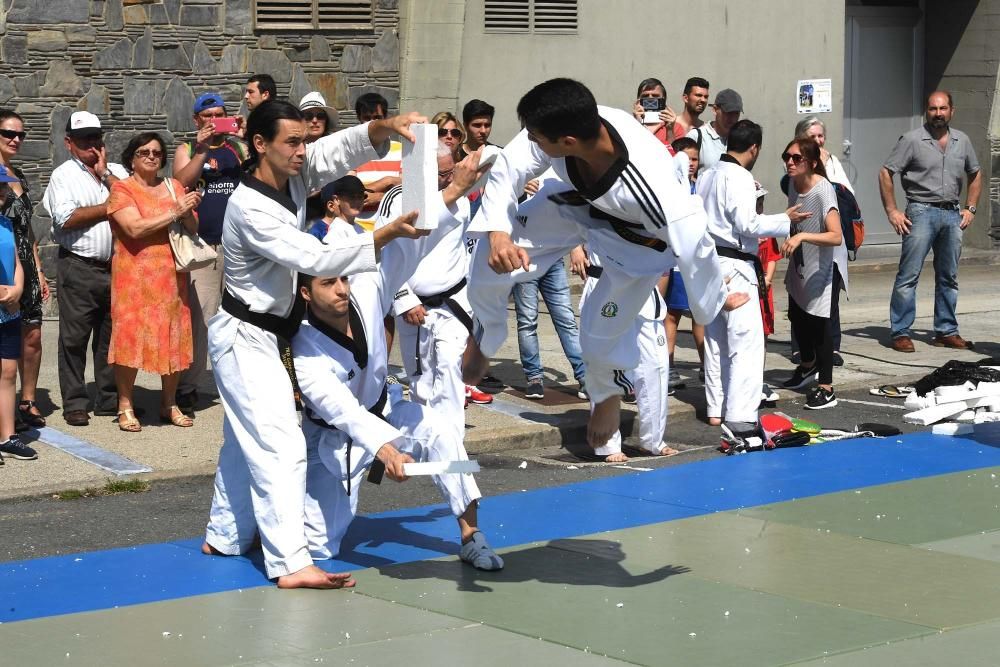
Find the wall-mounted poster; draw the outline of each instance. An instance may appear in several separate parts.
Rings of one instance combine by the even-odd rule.
[[[810,79],[797,81],[797,113],[802,114],[832,112],[832,79]]]

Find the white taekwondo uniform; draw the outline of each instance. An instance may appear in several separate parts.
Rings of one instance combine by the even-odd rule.
[[[279,350],[294,333],[303,313],[294,307],[297,273],[303,270],[315,275],[336,276],[376,270],[376,256],[372,235],[361,235],[329,246],[306,232],[306,194],[348,172],[351,168],[384,154],[389,142],[377,150],[370,142],[366,124],[336,132],[309,145],[301,174],[288,180],[288,192],[280,192],[250,176],[245,176],[229,199],[224,220],[222,242],[225,264],[223,308],[208,323],[209,352],[224,411],[223,441],[215,482],[215,490],[206,535],[207,543],[225,555],[245,553],[259,530],[268,578],[291,574],[313,563],[306,546],[303,521],[307,447],[296,414],[292,384]]]
[[[352,337],[348,337],[309,314],[293,340],[294,364],[304,406],[303,429],[306,437],[308,457],[305,507],[305,531],[311,555],[317,559],[331,558],[339,552],[341,540],[355,515],[364,472],[385,442],[421,461],[468,460],[460,432],[446,425],[444,418],[433,409],[407,401],[390,402],[386,392],[387,360],[386,341],[382,324],[397,290],[416,268],[421,257],[433,255],[439,243],[447,243],[456,230],[461,231],[465,218],[462,206],[442,207],[438,228],[424,238],[395,240],[383,248],[378,272],[352,275],[349,318]],[[472,474],[434,476],[434,481],[457,518],[481,495]]]
[[[698,194],[703,198],[708,216],[708,230],[718,249],[720,261],[730,279],[730,290],[750,292],[751,300],[733,311],[723,311],[705,327],[705,354],[704,362],[707,417],[725,418],[728,422],[756,422],[763,380],[765,345],[758,291],[759,284],[757,255],[760,237],[788,236],[790,221],[785,213],[774,215],[757,215],[756,210],[756,187],[751,173],[728,155],[723,155],[718,163],[699,177],[696,184]]]
[[[690,295],[691,309],[696,322],[710,322],[723,306],[728,293],[714,246],[706,234],[704,210],[700,198],[691,194],[665,146],[624,111],[599,106],[599,113],[620,158],[593,188],[586,188],[579,176],[577,164],[573,158],[550,158],[522,131],[503,150],[490,171],[480,211],[470,224],[469,233],[508,232],[515,243],[527,249],[531,263],[529,270],[497,275],[488,265],[489,243],[479,242],[470,271],[469,299],[477,318],[476,337],[485,356],[492,357],[505,339],[508,295],[514,283],[540,277],[558,259],[583,242],[601,259],[604,273],[581,315],[581,348],[587,367],[586,387],[594,405],[619,392],[613,381],[615,369],[634,369],[638,363],[637,316],[661,274],[678,264]],[[533,228],[518,220],[517,200],[528,180],[536,178],[551,167],[560,180],[572,186],[603,220],[588,213],[564,213],[559,220],[546,220]],[[566,218],[578,217],[573,225]]]
[[[462,378],[462,359],[473,325],[466,287],[469,260],[464,234],[469,220],[470,206],[467,197],[462,197],[456,202],[458,219],[463,223],[449,230],[442,240],[421,259],[416,269],[394,295],[393,310],[396,314],[396,329],[405,370],[410,380],[411,400],[432,408],[456,428],[463,438],[465,429],[465,385]],[[400,215],[402,204],[402,185],[388,190],[381,203],[375,227],[387,224]],[[405,322],[401,315],[417,305],[425,305],[426,315],[424,324],[418,327]]]
[[[615,370],[614,381],[623,394],[634,393],[636,400],[639,445],[642,449],[657,455],[668,445],[664,442],[668,412],[668,384],[669,362],[663,319],[666,313],[666,304],[655,285],[637,317],[638,333],[636,341],[639,349],[639,363],[633,370]],[[603,275],[600,258],[588,250],[589,265],[580,300],[581,312]],[[612,437],[602,446],[594,448],[594,453],[603,456],[621,452],[622,438],[620,431],[616,431]]]

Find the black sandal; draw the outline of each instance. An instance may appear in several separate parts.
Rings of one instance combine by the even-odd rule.
[[[46,421],[44,417],[39,414],[35,414],[31,411],[37,408],[36,401],[23,400],[19,402],[17,410],[21,421],[31,428],[41,428],[46,426]]]

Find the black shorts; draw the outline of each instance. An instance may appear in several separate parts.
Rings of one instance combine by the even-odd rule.
[[[2,323],[0,323],[0,359],[19,359],[21,356],[21,331],[22,323],[20,318]]]

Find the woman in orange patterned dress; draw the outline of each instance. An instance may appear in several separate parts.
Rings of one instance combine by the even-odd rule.
[[[182,412],[175,403],[180,371],[191,365],[193,353],[191,318],[188,303],[188,276],[177,272],[167,234],[171,222],[179,221],[192,231],[198,228],[193,212],[202,197],[196,192],[187,193],[178,181],[172,180],[174,196],[158,173],[166,164],[165,146],[159,134],[147,132],[134,137],[123,152],[122,163],[131,173],[131,177],[113,183],[107,208],[115,240],[112,268],[112,331],[108,362],[114,364],[118,396],[118,426],[123,431],[136,432],[142,430],[131,400],[138,369],[161,375],[162,385],[160,415],[162,422],[182,427],[191,427],[194,421]]]

